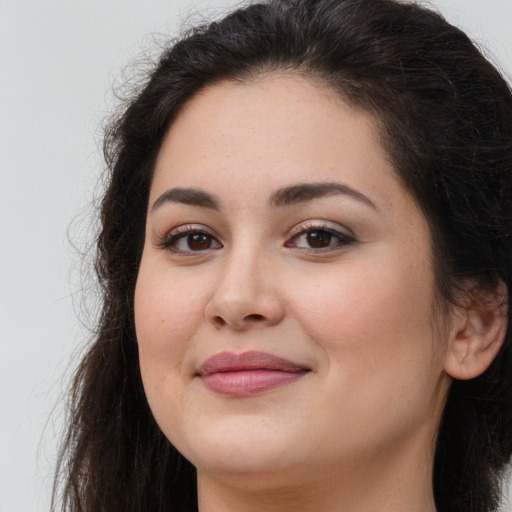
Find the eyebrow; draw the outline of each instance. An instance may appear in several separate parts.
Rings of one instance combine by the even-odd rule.
[[[367,196],[356,190],[346,185],[334,182],[319,182],[315,183],[301,183],[280,189],[273,194],[270,199],[270,204],[277,207],[288,206],[324,197],[335,195],[346,195],[357,200],[378,211],[377,207]]]
[[[218,200],[211,194],[199,189],[191,188],[174,188],[166,191],[156,199],[152,207],[152,211],[166,203],[178,203],[212,209],[217,211],[220,210],[220,205]]]
[[[318,182],[314,183],[300,183],[277,190],[270,198],[269,203],[272,207],[284,207],[302,203],[313,200],[334,195],[345,195],[360,201],[378,211],[377,207],[367,196],[356,190],[346,185],[334,182]],[[152,207],[152,211],[167,203],[179,203],[194,206],[212,209],[218,211],[220,210],[220,201],[213,195],[205,191],[195,188],[174,188],[166,191],[157,198]]]

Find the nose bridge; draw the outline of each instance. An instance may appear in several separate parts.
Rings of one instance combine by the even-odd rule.
[[[283,308],[278,296],[278,292],[272,281],[272,256],[262,243],[258,243],[253,239],[241,239],[231,247],[219,271],[213,295],[206,309],[207,319],[217,327],[230,326],[239,329],[253,325],[266,325],[273,324],[279,321],[283,314]]]
[[[227,258],[223,274],[229,286],[233,277],[236,284],[235,288],[241,289],[240,283],[244,285],[249,289],[254,287],[253,292],[257,292],[258,287],[258,278],[264,269],[270,267],[270,257],[269,250],[265,251],[263,242],[254,240],[247,237],[234,244]],[[264,284],[261,280],[259,284]]]
[[[269,262],[265,262],[260,253],[263,252],[252,240],[240,240],[239,243],[235,244],[227,257],[221,272],[219,274],[215,294],[222,301],[229,301],[235,304],[239,303],[241,307],[249,307],[249,305],[254,303],[263,292],[266,285],[265,281],[268,276]],[[265,276],[264,267],[266,267],[267,272],[267,276]]]

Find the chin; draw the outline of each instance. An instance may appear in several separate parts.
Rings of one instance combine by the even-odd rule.
[[[198,470],[209,473],[230,474],[242,477],[249,476],[266,475],[270,473],[278,473],[283,470],[289,471],[296,464],[295,453],[297,443],[293,441],[289,431],[285,432],[281,425],[281,431],[274,430],[262,419],[237,417],[217,423],[209,423],[201,429],[196,427],[193,431],[195,436],[173,440],[173,435],[169,436],[174,445]]]

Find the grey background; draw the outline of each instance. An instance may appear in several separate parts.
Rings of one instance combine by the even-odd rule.
[[[50,490],[58,436],[62,427],[63,409],[60,400],[69,371],[71,355],[82,347],[89,333],[77,319],[76,310],[81,310],[80,295],[79,259],[67,240],[67,230],[80,246],[87,235],[87,216],[82,213],[91,200],[101,165],[100,152],[97,143],[101,138],[101,121],[112,107],[111,85],[121,74],[121,70],[150,43],[149,33],[176,34],[181,21],[198,11],[214,16],[224,12],[234,3],[226,0],[89,0],[85,3],[60,0],[0,0],[0,512],[24,512],[48,510]],[[512,75],[512,0],[438,0],[430,2],[487,48],[508,76]],[[512,510],[509,503],[502,510]]]

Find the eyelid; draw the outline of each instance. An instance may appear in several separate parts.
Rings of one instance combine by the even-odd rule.
[[[164,242],[170,238],[173,237],[184,234],[188,234],[196,232],[205,232],[213,236],[214,236],[210,229],[204,225],[200,224],[194,224],[186,223],[188,224],[179,225],[167,231],[160,237],[160,241]]]
[[[321,219],[316,220],[308,220],[302,221],[293,227],[290,231],[288,236],[292,238],[309,231],[316,230],[323,230],[346,237],[356,239],[356,237],[352,230],[344,226],[340,226],[339,224]]]
[[[188,224],[179,225],[173,228],[166,233],[166,236],[174,236],[176,235],[200,231],[201,232],[206,232],[214,236],[210,229],[206,226],[202,224],[186,223]]]

